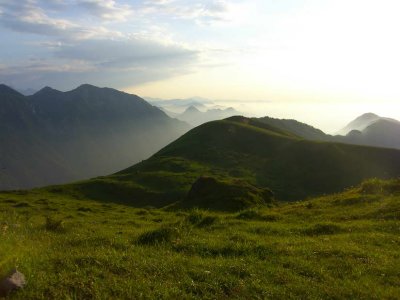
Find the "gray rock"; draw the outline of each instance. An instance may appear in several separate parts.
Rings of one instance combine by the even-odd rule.
[[[20,289],[23,288],[26,283],[25,276],[17,270],[13,270],[7,277],[1,280],[0,281],[0,297],[4,297],[14,290]]]

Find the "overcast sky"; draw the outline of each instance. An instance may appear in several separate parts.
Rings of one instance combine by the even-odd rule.
[[[209,0],[202,1],[188,0],[18,0],[0,0],[0,82],[19,88],[40,88],[47,85],[62,90],[72,89],[82,83],[113,87],[145,96],[168,98],[199,96],[221,99],[260,100],[276,102],[369,103],[386,105],[387,111],[394,111],[400,98],[398,83],[400,78],[400,41],[398,32],[400,27],[400,2],[396,0]]]

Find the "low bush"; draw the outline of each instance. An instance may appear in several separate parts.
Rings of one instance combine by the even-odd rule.
[[[203,212],[201,210],[195,209],[193,209],[186,218],[185,221],[188,223],[197,227],[205,227],[213,225],[218,219],[218,217],[209,215],[207,215]]]
[[[331,235],[341,233],[344,231],[340,226],[332,223],[318,223],[307,229],[303,230],[303,234],[311,236],[322,235]]]
[[[136,241],[137,244],[142,245],[154,245],[170,243],[178,239],[180,235],[180,231],[177,227],[169,226],[164,226],[157,229],[146,232],[141,234]]]
[[[44,226],[47,231],[57,232],[61,232],[65,231],[65,228],[63,220],[59,219],[56,219],[50,216],[47,216],[46,219],[45,224]]]

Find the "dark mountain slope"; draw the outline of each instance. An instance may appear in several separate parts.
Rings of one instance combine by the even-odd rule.
[[[47,146],[46,140],[39,136],[40,124],[34,113],[34,109],[31,103],[22,95],[6,86],[2,85],[0,88],[0,150],[0,189],[37,186],[46,183],[57,183],[74,179],[73,172],[68,166],[61,156],[52,149]]]
[[[0,163],[8,166],[3,172],[0,189],[23,188],[59,183],[111,173],[144,159],[188,130],[189,126],[182,122],[170,118],[163,112],[149,104],[139,97],[107,88],[99,88],[88,85],[83,85],[72,91],[64,93],[47,87],[27,98],[9,88],[2,87],[3,92],[0,96],[0,110],[2,114],[0,136],[4,145],[0,152],[2,157]]]
[[[359,183],[364,179],[372,177],[388,178],[400,176],[400,151],[335,143],[304,140],[286,131],[258,121],[241,117],[233,117],[225,120],[211,122],[197,127],[163,149],[149,159],[114,175],[95,179],[68,187],[95,199],[124,201],[134,205],[145,205],[164,206],[179,200],[184,200],[193,183],[201,176],[212,177],[225,182],[234,182],[238,180],[249,183],[260,188],[270,188],[278,200],[299,200],[310,196],[336,192]]]
[[[368,113],[359,117],[350,123],[342,132],[346,132],[346,135],[338,135],[334,136],[326,134],[320,130],[308,125],[295,120],[277,119],[267,117],[256,119],[261,122],[269,124],[296,134],[296,135],[305,139],[320,141],[327,141],[369,146],[400,149],[400,122],[393,119],[380,117],[374,114]]]
[[[52,146],[61,151],[68,161],[72,161],[78,167],[78,171],[83,177],[90,177],[114,172],[145,158],[173,140],[189,128],[184,123],[170,118],[163,112],[157,108],[152,106],[139,97],[107,88],[99,88],[88,85],[83,85],[73,91],[62,93],[52,90],[46,89],[31,97],[39,117],[47,129]]]
[[[289,119],[281,119],[265,117],[255,119],[260,122],[268,124],[273,126],[279,128],[289,131],[298,136],[303,138],[312,140],[331,141],[333,137],[324,133],[324,132],[309,125],[295,120]]]

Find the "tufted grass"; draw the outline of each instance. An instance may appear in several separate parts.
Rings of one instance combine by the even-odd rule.
[[[202,210],[147,209],[75,198],[71,196],[38,190],[29,192],[0,194],[0,275],[15,267],[26,275],[28,284],[26,288],[11,295],[10,299],[300,299],[400,299],[400,196],[384,182],[374,181],[342,193],[300,202],[233,213],[213,212]]]

